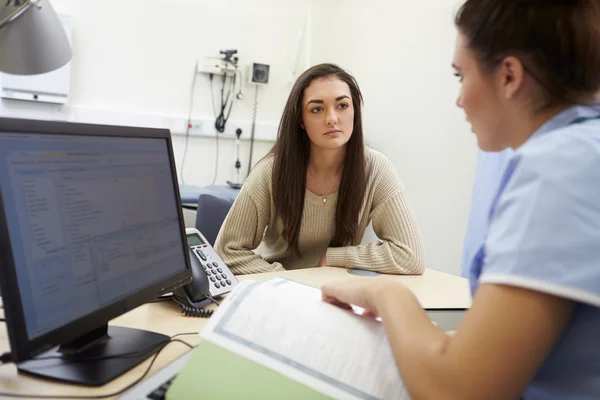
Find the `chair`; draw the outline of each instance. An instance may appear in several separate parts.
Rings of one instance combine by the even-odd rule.
[[[198,205],[196,219],[196,227],[205,237],[211,246],[214,246],[215,241],[224,220],[233,204],[234,200],[227,198],[217,197],[210,194],[201,194],[198,199]]]

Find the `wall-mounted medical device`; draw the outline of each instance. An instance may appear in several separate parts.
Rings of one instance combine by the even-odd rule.
[[[270,69],[270,65],[266,64],[257,63],[253,63],[249,65],[249,71],[248,75],[249,79],[249,83],[261,85],[265,85],[269,83]]]

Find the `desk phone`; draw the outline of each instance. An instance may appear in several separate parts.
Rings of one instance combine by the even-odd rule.
[[[228,293],[237,285],[238,281],[223,261],[212,247],[208,243],[206,239],[199,230],[192,228],[186,228],[187,241],[191,251],[205,273],[209,282],[210,295],[216,297]],[[195,265],[192,262],[192,267]]]
[[[201,232],[194,228],[187,228],[186,233],[189,257],[191,262],[192,282],[184,286],[173,291],[173,298],[181,307],[184,314],[188,316],[199,317],[208,317],[212,314],[212,310],[204,309],[210,302],[215,302],[215,298],[231,291],[238,284],[238,280],[232,273],[227,266],[208,242]]]

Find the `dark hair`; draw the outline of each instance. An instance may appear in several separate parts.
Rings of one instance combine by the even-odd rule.
[[[288,245],[288,251],[300,256],[298,240],[303,213],[306,187],[306,174],[310,153],[310,140],[306,132],[302,127],[302,103],[305,89],[315,80],[320,78],[335,77],[349,85],[354,109],[354,127],[352,135],[347,144],[336,209],[335,224],[335,232],[330,246],[336,247],[353,244],[358,228],[359,213],[363,202],[366,186],[363,133],[361,111],[363,98],[356,80],[348,73],[335,64],[321,64],[312,67],[303,73],[294,84],[284,109],[278,131],[277,141],[271,152],[275,156],[272,179],[275,214],[282,219],[283,227],[282,234]]]
[[[541,109],[576,104],[586,101],[600,89],[600,0],[467,0],[458,12],[455,22],[459,30],[467,39],[469,48],[474,51],[484,71],[493,71],[506,56],[515,56],[520,60],[524,68],[538,83],[542,90]]]

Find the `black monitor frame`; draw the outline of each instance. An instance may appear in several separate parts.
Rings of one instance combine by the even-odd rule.
[[[140,290],[136,293],[101,308],[91,313],[33,339],[30,339],[27,331],[16,272],[17,267],[14,262],[7,222],[3,211],[0,212],[0,281],[13,363],[17,363],[29,360],[42,353],[57,346],[76,343],[89,337],[90,333],[101,331],[107,327],[109,321],[174,289],[192,281],[191,266],[186,241],[184,222],[170,130],[164,129],[87,124],[66,122],[0,118],[0,133],[25,133],[43,135],[63,135],[139,138],[156,138],[165,140],[167,145],[172,175],[173,189],[178,210],[182,250],[184,254],[185,270],[162,281]],[[4,210],[3,198],[0,187],[0,210]]]

